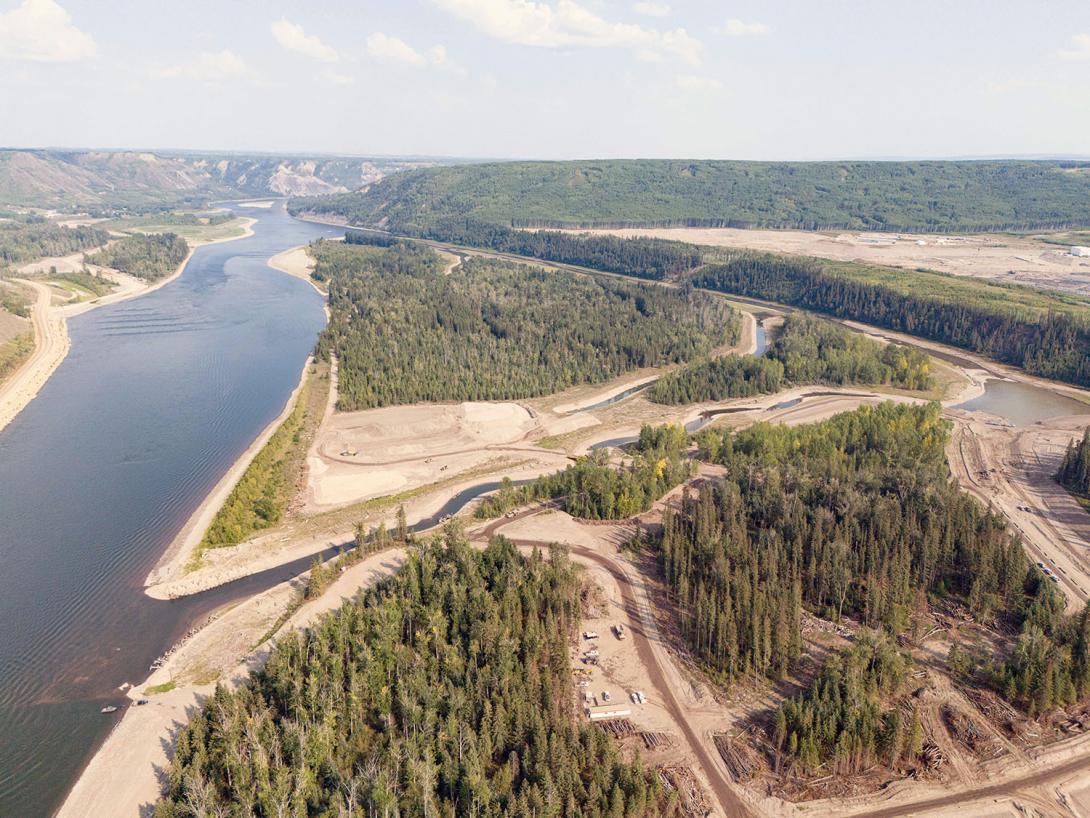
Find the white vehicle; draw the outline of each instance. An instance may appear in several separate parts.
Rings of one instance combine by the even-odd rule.
[[[637,696],[639,705],[646,704],[648,700],[646,694],[641,691],[637,691],[635,695]]]
[[[623,640],[626,636],[625,628],[623,624],[617,623],[619,624],[614,625],[613,628],[615,635],[618,640]]]
[[[589,631],[584,631],[583,636],[584,640],[598,639],[598,633]]]
[[[611,700],[611,694],[607,691],[603,691],[602,696],[602,700],[605,702],[610,702]]]

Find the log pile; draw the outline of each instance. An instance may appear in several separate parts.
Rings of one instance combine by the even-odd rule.
[[[756,774],[760,767],[759,760],[751,748],[743,742],[737,741],[728,734],[715,734],[714,743],[730,774],[736,782],[743,782],[748,780]]]
[[[673,741],[669,734],[644,731],[639,734],[647,749],[651,751],[670,748],[673,744]]]
[[[690,769],[686,767],[675,765],[665,765],[658,768],[659,778],[668,792],[677,791],[684,816],[695,818],[706,818],[711,812],[709,800]]]
[[[602,730],[615,739],[623,738],[636,732],[636,727],[629,719],[625,718],[612,719],[599,721],[597,724]]]
[[[1003,753],[1003,748],[999,741],[970,716],[948,705],[943,705],[941,709],[942,718],[951,736],[980,759],[988,759],[997,757]]]

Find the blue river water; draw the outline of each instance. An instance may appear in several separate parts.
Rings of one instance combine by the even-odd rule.
[[[98,714],[101,706],[118,698],[118,684],[143,680],[150,662],[201,616],[271,576],[265,576],[177,602],[153,602],[142,593],[143,580],[195,507],[263,428],[280,413],[325,322],[321,297],[306,282],[268,268],[266,259],[285,249],[339,233],[334,228],[293,220],[279,203],[271,209],[240,211],[258,220],[252,237],[198,248],[181,277],[144,296],[91,311],[70,321],[71,352],[34,400],[0,435],[0,817],[49,817],[115,718]]]

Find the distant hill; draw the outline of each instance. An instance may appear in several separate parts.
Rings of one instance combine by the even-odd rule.
[[[354,191],[393,172],[430,165],[427,161],[330,157],[316,158],[226,154],[221,155],[106,151],[0,150],[0,204],[67,209],[86,209],[98,212],[200,204],[211,198],[282,195],[317,195]]]
[[[293,209],[341,216],[355,224],[393,226],[408,232],[425,230],[455,218],[521,227],[705,226],[916,231],[967,231],[1065,228],[1090,225],[1090,162],[1052,161],[763,162],[662,160],[615,160],[559,162],[517,162],[437,167],[390,175],[361,192],[292,202]]]

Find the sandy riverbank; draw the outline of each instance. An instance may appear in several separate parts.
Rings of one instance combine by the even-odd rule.
[[[151,598],[168,599],[171,595],[162,593],[163,588],[185,576],[186,568],[210,524],[254,459],[293,410],[311,369],[313,358],[308,358],[298,383],[286,402],[279,415],[268,424],[225,474],[192,514],[171,543],[145,581],[145,591]]]
[[[135,298],[157,290],[179,277],[185,269],[195,250],[202,246],[245,238],[252,235],[256,219],[246,218],[241,235],[211,241],[191,242],[188,255],[168,277],[149,283],[107,268],[95,268],[118,283],[118,290],[89,301],[57,307],[52,306],[52,292],[48,286],[40,282],[26,280],[22,282],[35,290],[39,296],[31,312],[35,336],[35,352],[0,387],[0,431],[13,420],[36,396],[67,355],[71,346],[67,329],[67,319],[99,307]]]
[[[186,641],[162,666],[129,692],[130,699],[142,698],[147,687],[172,682],[177,686],[169,692],[148,696],[148,705],[127,708],[114,730],[88,764],[67,797],[56,818],[142,818],[159,797],[163,773],[168,769],[174,736],[215,687],[216,680],[234,688],[265,663],[273,643],[269,639],[254,647],[266,632],[289,607],[301,578],[278,585],[229,609]],[[340,606],[359,591],[394,573],[403,563],[404,553],[396,549],[367,557],[344,572],[321,597],[300,607],[280,629],[278,635],[308,627],[321,615]]]

